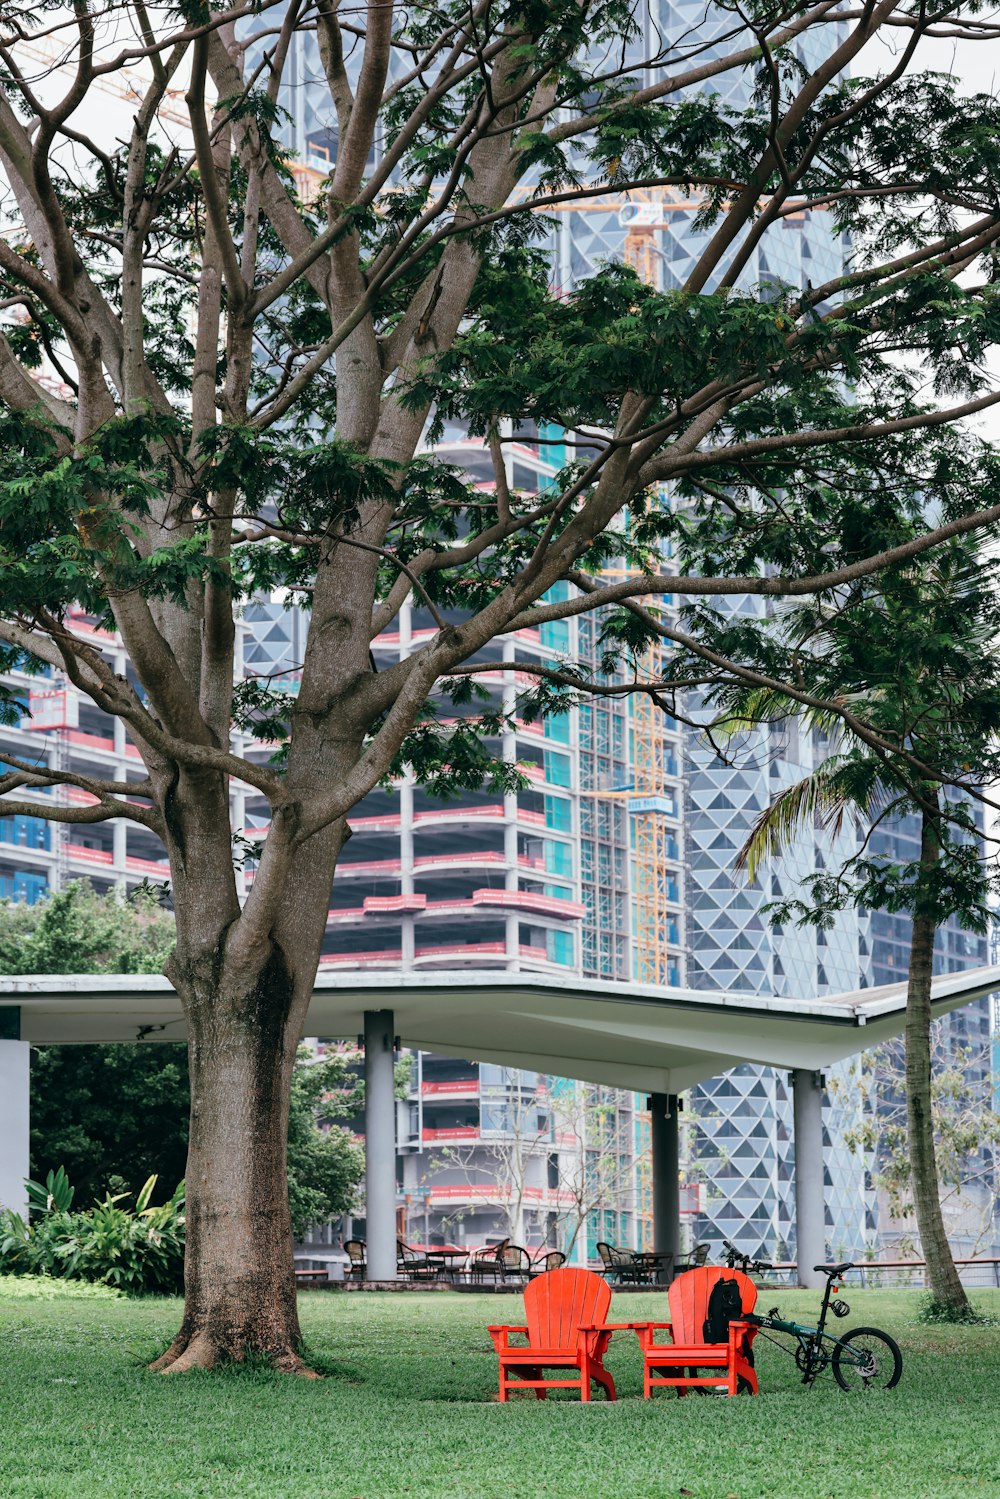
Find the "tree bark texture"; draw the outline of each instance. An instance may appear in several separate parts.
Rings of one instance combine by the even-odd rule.
[[[905,1069],[907,1129],[914,1208],[928,1283],[935,1301],[959,1313],[969,1308],[968,1298],[958,1276],[945,1231],[941,1206],[934,1134],[931,1082],[931,988],[936,918],[930,903],[917,900],[914,909],[909,967],[905,1037]],[[932,819],[926,812],[921,821],[921,868],[924,876],[932,875],[939,858],[939,847]]]
[[[185,1304],[181,1329],[168,1351],[151,1367],[177,1373],[257,1354],[285,1372],[309,1373],[301,1354],[301,1336],[297,1314],[286,1162],[290,1084],[302,1022],[292,1002],[293,984],[276,953],[246,992],[227,992],[224,974],[214,993],[201,984],[182,989],[188,1019],[191,1090],[190,1136],[186,1186]]]

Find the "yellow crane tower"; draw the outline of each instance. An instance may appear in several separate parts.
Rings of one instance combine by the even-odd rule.
[[[624,798],[628,801],[633,848],[635,977],[642,983],[664,988],[670,981],[682,949],[669,908],[679,899],[674,876],[678,857],[676,837],[667,820],[679,817],[677,771],[671,760],[672,743],[664,713],[647,693],[636,694],[631,701],[630,726],[632,778],[629,788],[586,793],[601,798]],[[642,279],[657,288],[662,284],[662,258],[657,241],[657,231],[669,225],[672,216],[698,211],[699,201],[669,189],[632,190],[627,200],[611,193],[565,205],[565,212],[616,214],[619,227],[625,229],[624,259]],[[659,640],[648,647],[638,663],[638,678],[651,682],[662,680],[666,652]],[[609,579],[635,575],[622,570],[606,569]],[[638,601],[656,607],[663,603],[658,597]]]

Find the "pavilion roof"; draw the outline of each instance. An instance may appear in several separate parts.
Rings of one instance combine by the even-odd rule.
[[[391,1008],[402,1045],[643,1091],[678,1092],[743,1062],[818,1070],[901,1032],[905,1016],[906,982],[810,999],[765,996],[721,990],[663,989],[549,973],[515,973],[480,970],[415,971],[410,974],[338,971],[318,974],[307,1026],[309,1035],[352,1040],[362,1032],[364,1011]],[[0,976],[0,1033],[36,1043],[183,1040],[185,1032],[179,1001],[167,979],[157,975]],[[935,977],[932,1002],[935,1015],[945,1013],[1000,988],[1000,965]],[[5,1024],[3,1010],[19,1010],[19,1027],[12,1015]]]

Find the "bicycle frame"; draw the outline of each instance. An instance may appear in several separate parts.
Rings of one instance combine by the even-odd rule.
[[[831,1299],[840,1288],[837,1284],[851,1269],[860,1268],[851,1261],[835,1266],[816,1266],[826,1277],[817,1326],[802,1324],[782,1318],[777,1307],[764,1316],[750,1312],[744,1313],[742,1320],[763,1332],[766,1339],[795,1360],[805,1385],[811,1386],[819,1374],[832,1364],[837,1383],[846,1390],[850,1387],[844,1377],[844,1365],[851,1366],[859,1371],[864,1385],[878,1373],[878,1358],[871,1348],[850,1341],[862,1332],[891,1354],[893,1362],[886,1388],[893,1388],[902,1373],[902,1361],[899,1349],[894,1340],[877,1328],[851,1329],[843,1339],[825,1330],[829,1312],[840,1318],[848,1314],[850,1309],[846,1304]],[[746,1274],[762,1274],[774,1268],[769,1262],[752,1260],[727,1240],[722,1240],[727,1252],[726,1263],[730,1269],[740,1268]],[[795,1350],[767,1336],[770,1331],[780,1333],[795,1339]]]
[[[787,1348],[783,1350],[794,1358],[803,1375],[803,1382],[810,1385],[832,1359],[834,1347],[842,1347],[843,1356],[861,1368],[865,1357],[833,1334],[825,1330],[832,1296],[838,1288],[832,1284],[837,1277],[830,1275],[827,1279],[821,1305],[819,1320],[816,1326],[801,1324],[779,1317],[773,1312],[763,1316],[753,1313],[745,1314],[744,1320],[761,1329],[785,1334],[796,1339],[797,1348],[795,1352]]]

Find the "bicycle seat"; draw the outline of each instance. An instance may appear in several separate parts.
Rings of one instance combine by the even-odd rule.
[[[831,1277],[843,1275],[853,1267],[853,1262],[847,1262],[835,1266],[823,1264],[814,1266],[814,1271]]]

